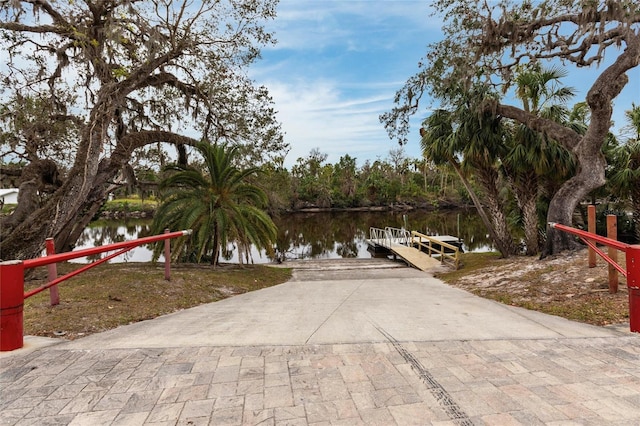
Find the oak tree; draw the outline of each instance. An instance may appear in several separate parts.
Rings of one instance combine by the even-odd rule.
[[[259,57],[260,47],[275,42],[263,26],[265,21],[275,17],[277,0],[93,0],[69,2],[49,0],[0,1],[0,48],[4,58],[0,67],[0,149],[2,153],[2,171],[16,174],[16,164],[21,175],[19,204],[13,214],[4,220],[0,229],[0,248],[3,259],[23,259],[37,256],[43,248],[45,238],[54,237],[57,251],[70,250],[84,228],[100,209],[109,193],[127,177],[133,152],[168,144],[176,145],[180,162],[184,163],[187,147],[203,140],[237,146],[247,162],[256,165],[283,154],[286,149],[269,93],[248,78],[246,68]]]

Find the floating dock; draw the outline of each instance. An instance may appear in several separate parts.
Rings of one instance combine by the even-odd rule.
[[[457,269],[459,262],[459,254],[462,250],[462,243],[459,238],[447,235],[439,236],[428,236],[414,231],[410,232],[402,229],[388,227],[384,229],[378,228],[370,228],[370,238],[366,240],[369,250],[374,257],[385,257],[391,255],[401,258],[410,265],[424,271],[430,270],[444,263],[450,263]]]

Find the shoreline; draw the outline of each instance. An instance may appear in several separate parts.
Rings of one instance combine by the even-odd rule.
[[[342,212],[364,212],[413,211],[417,210],[430,211],[434,211],[464,209],[475,209],[474,205],[466,204],[459,204],[448,201],[444,201],[436,204],[428,203],[421,203],[416,205],[400,203],[383,206],[336,207],[321,207],[311,206],[292,209],[287,209],[277,212],[276,214],[283,215],[303,213],[319,213]],[[146,208],[138,210],[132,210],[116,208],[102,211],[99,216],[100,219],[118,219],[133,218],[137,219],[152,218],[155,212],[156,208]]]

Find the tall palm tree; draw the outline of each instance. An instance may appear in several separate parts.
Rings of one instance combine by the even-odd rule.
[[[233,164],[238,152],[238,148],[201,142],[195,147],[204,159],[204,172],[195,168],[183,165],[172,166],[170,175],[161,181],[159,186],[164,200],[154,218],[154,230],[159,231],[166,228],[177,229],[192,229],[193,233],[190,239],[179,240],[174,251],[183,258],[199,262],[205,257],[210,256],[211,265],[217,265],[221,251],[225,250],[229,243],[235,243],[239,251],[239,257],[241,264],[243,256],[250,260],[250,245],[271,251],[278,232],[273,222],[264,210],[267,203],[267,196],[263,190],[247,181],[259,172],[258,168],[240,169]]]
[[[558,144],[523,125],[517,125],[512,129],[511,137],[507,139],[509,148],[502,160],[503,170],[509,180],[522,217],[527,255],[536,255],[539,251],[539,227],[538,200],[543,190],[543,183],[562,182],[566,179],[571,155]],[[522,102],[524,111],[560,122],[566,122],[570,112],[562,105],[575,94],[572,88],[558,85],[560,81],[567,73],[558,68],[543,68],[535,64],[522,69],[515,78],[516,88],[515,94]]]
[[[475,206],[492,240],[503,257],[508,257],[516,252],[507,224],[506,218],[499,194],[498,175],[495,167],[495,153],[491,151],[495,148],[495,128],[490,128],[497,123],[490,121],[483,121],[470,109],[464,111],[460,110],[453,112],[441,109],[436,111],[423,122],[423,126],[420,131],[423,155],[438,165],[448,163],[452,166],[460,178]],[[485,200],[490,213],[486,213],[484,206],[475,192],[467,177],[472,171],[485,190]]]
[[[621,199],[628,199],[631,204],[636,237],[640,242],[640,106],[632,105],[632,109],[626,112],[626,117],[629,123],[629,129],[632,135],[615,151],[612,172],[609,177],[609,184],[614,194]]]
[[[473,173],[477,182],[481,185],[484,191],[485,203],[492,219],[494,228],[501,245],[509,254],[516,254],[518,250],[511,233],[508,221],[507,206],[503,189],[504,183],[499,171],[500,159],[505,154],[505,128],[500,119],[488,112],[479,112],[483,109],[476,103],[487,97],[492,97],[490,93],[480,91],[472,95],[472,102],[457,112],[458,118],[460,124],[456,132],[456,137],[464,143],[462,152],[464,160],[462,164],[463,168]]]

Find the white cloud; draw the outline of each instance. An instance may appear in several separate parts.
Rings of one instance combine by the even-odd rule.
[[[319,148],[321,152],[328,154],[328,161],[335,164],[342,155],[348,154],[358,159],[358,163],[362,164],[367,159],[372,160],[386,157],[390,149],[395,148],[395,143],[389,139],[384,128],[377,117],[390,107],[393,93],[374,90],[366,96],[356,98],[345,95],[337,82],[326,80],[298,80],[291,82],[274,81],[266,83],[275,101],[279,119],[283,124],[283,129],[286,133],[285,138],[291,145],[291,150],[285,163],[290,166],[299,158],[307,156],[312,148]]]
[[[336,162],[344,153],[356,157],[361,165],[366,159],[384,158],[397,144],[389,139],[383,126],[379,121],[379,115],[393,108],[393,96],[408,77],[415,73],[429,35],[438,34],[441,23],[430,19],[424,1],[380,1],[336,0],[328,1],[282,0],[279,5],[277,18],[268,27],[275,32],[278,44],[263,51],[263,58],[251,70],[251,77],[270,89],[287,142],[293,147],[286,160],[287,165],[293,164],[297,158],[306,156],[313,147],[328,154],[328,161]],[[418,157],[417,141],[407,148],[408,154]]]
[[[424,1],[416,0],[405,1],[401,0],[390,1],[378,0],[340,0],[324,1],[302,0],[283,0],[279,2],[277,19],[269,26],[274,32],[279,43],[269,49],[319,50],[332,46],[348,46],[349,49],[358,51],[370,49],[372,44],[379,44],[388,48],[396,46],[395,40],[410,38],[412,34],[429,30],[440,32],[441,22],[429,15],[429,9]],[[373,37],[362,37],[362,32],[365,28]],[[377,40],[374,33],[387,35]]]

